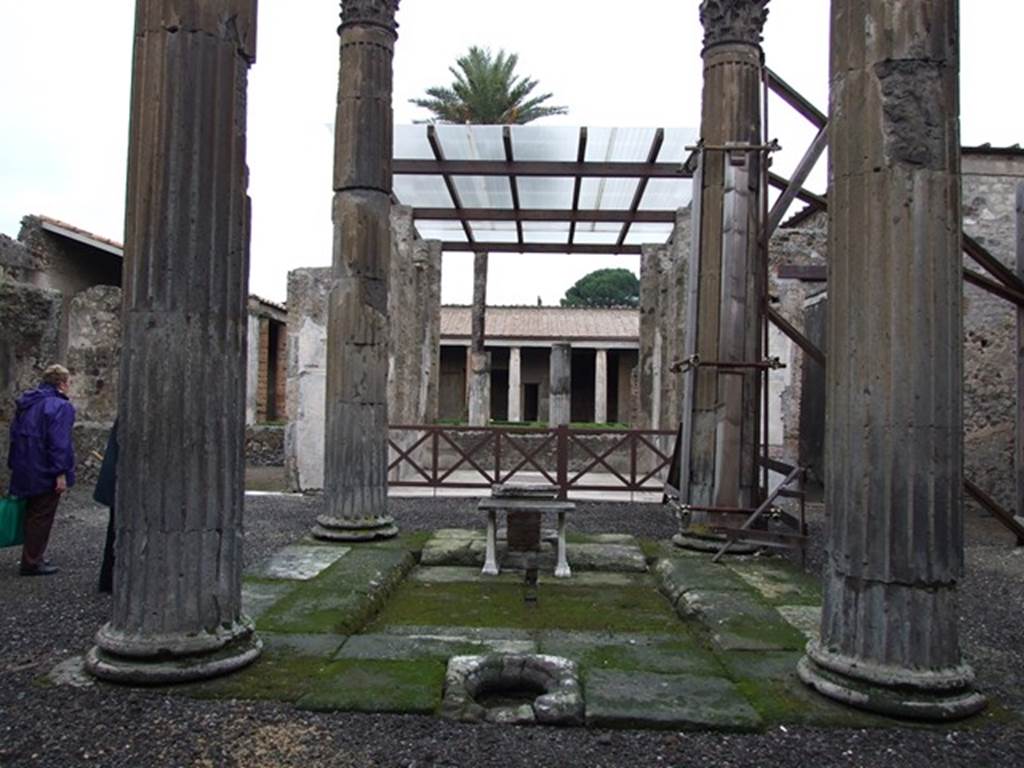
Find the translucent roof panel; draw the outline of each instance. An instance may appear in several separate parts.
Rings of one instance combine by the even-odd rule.
[[[493,176],[456,176],[452,178],[462,204],[466,208],[513,208],[513,201],[510,184],[507,177]]]
[[[577,167],[582,128],[567,126],[417,125],[395,127],[395,160],[394,193],[397,200],[416,209],[440,208],[456,212],[443,173],[457,192],[462,209],[474,212],[466,222],[478,242],[511,243],[518,239],[516,220],[486,221],[479,212],[491,209],[514,211],[512,172],[520,209],[542,210],[551,221],[518,220],[526,243],[565,243],[567,247],[575,190],[579,187],[578,211],[616,211],[616,221],[576,222],[574,244],[601,245],[614,249],[625,225],[629,224],[624,245],[667,240],[673,230],[670,223],[631,222],[634,201],[642,185],[643,193],[637,201],[637,211],[670,213],[691,203],[692,185],[680,172],[690,153],[686,148],[696,143],[698,130],[683,128],[589,127],[585,129],[584,167]],[[424,237],[466,242],[463,224],[454,218],[446,221],[417,219],[417,228]],[[638,168],[626,170],[635,176],[619,176],[615,163],[631,163]],[[505,130],[509,134],[513,163],[506,164]],[[647,174],[642,167],[651,160],[658,165]],[[432,147],[431,131],[437,139]]]
[[[603,178],[589,177],[582,179],[579,208],[585,210],[620,210],[629,208],[635,193],[639,179],[629,178]]]
[[[394,175],[393,180],[393,193],[400,203],[417,207],[448,208],[454,208],[453,201],[441,176],[418,175]]]
[[[692,182],[688,179],[650,179],[639,207],[643,210],[669,210],[681,208],[689,204],[692,198]]]
[[[436,129],[439,142],[447,159],[454,160],[505,160],[502,126],[482,125],[437,125]]]
[[[586,156],[587,161],[646,161],[657,130],[653,128],[588,128]]]
[[[573,127],[550,126],[512,126],[511,131],[514,161],[573,161],[577,159],[580,128]]]
[[[571,210],[574,187],[574,179],[569,177],[518,177],[517,181],[519,190],[520,203],[523,208],[559,209]]]

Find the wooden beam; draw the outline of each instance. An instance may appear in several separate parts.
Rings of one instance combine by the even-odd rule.
[[[656,162],[664,140],[664,128],[657,128],[648,153],[647,161],[652,165]],[[636,214],[641,203],[647,187],[649,179],[645,177],[639,180],[629,209],[631,216]],[[617,242],[618,247],[623,245],[631,227],[632,217],[622,226]]]
[[[769,88],[810,122],[820,129],[826,125],[827,117],[795,89],[779,77],[774,71],[766,68],[766,72]]]
[[[510,126],[503,126],[503,142],[506,162],[514,163],[514,157],[512,145]],[[509,175],[508,180],[510,187],[514,211],[518,211],[521,208],[517,181],[515,175]],[[523,228],[521,219],[515,218],[518,243],[522,244],[524,240]]]
[[[490,160],[460,160],[394,159],[392,172],[396,175],[441,175],[456,176],[461,175],[486,176],[571,177],[644,178],[663,178],[686,179],[691,175],[685,171],[681,163],[659,163],[600,161],[579,162],[565,161],[519,161],[513,162]]]
[[[441,163],[446,162],[444,153],[434,125],[427,126],[427,137],[433,153],[435,156],[435,162]],[[459,211],[463,210],[461,199],[452,179],[448,175],[444,175],[443,180],[455,210]],[[471,226],[464,220],[460,220],[467,239],[470,243],[474,242],[474,235]]]
[[[586,127],[580,127],[577,156],[577,162],[581,163],[585,162],[585,158],[588,136]],[[574,188],[572,202],[572,211],[575,215],[579,210],[579,203],[581,192],[582,178],[577,176],[574,182]],[[574,218],[571,220],[568,241],[570,244],[574,242],[576,229],[576,224],[579,219]]]
[[[517,221],[556,222],[604,222],[617,223],[629,221],[648,223],[675,223],[677,214],[676,210],[639,210],[634,213],[627,209],[582,210],[556,209],[470,208],[465,209],[420,207],[413,209],[413,217],[417,220]]]
[[[613,255],[640,255],[641,245],[626,245],[618,246],[614,244],[546,243],[488,242],[488,243],[457,241],[442,241],[442,251],[455,252],[519,253],[558,254]]]
[[[828,145],[827,125],[821,128],[804,155],[793,174],[787,187],[776,201],[769,214],[768,229],[767,236],[770,238],[780,224],[827,146]]]
[[[776,310],[770,307],[768,309],[768,319],[804,351],[809,357],[817,362],[824,367],[826,362],[825,354],[811,341],[791,324]]]

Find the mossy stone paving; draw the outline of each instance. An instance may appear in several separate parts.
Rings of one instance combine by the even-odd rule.
[[[748,730],[783,724],[870,727],[891,722],[841,707],[810,692],[796,677],[795,665],[815,624],[821,593],[815,580],[781,561],[762,558],[731,558],[724,564],[712,564],[709,556],[678,553],[663,543],[646,541],[643,550],[653,560],[651,572],[578,570],[567,580],[541,571],[535,604],[526,601],[521,572],[507,571],[498,576],[481,576],[479,567],[449,563],[415,567],[416,554],[438,539],[474,541],[478,532],[446,531],[440,534],[405,534],[393,540],[315,553],[319,562],[334,562],[303,581],[266,567],[244,581],[245,607],[254,615],[266,647],[263,656],[249,668],[226,678],[175,689],[194,696],[281,700],[312,710],[435,714],[439,711],[447,660],[454,655],[498,653],[541,653],[565,657],[578,664],[585,696],[588,726]],[[625,547],[624,536],[577,536],[578,545]]]

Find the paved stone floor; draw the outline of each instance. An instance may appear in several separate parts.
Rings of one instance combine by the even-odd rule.
[[[764,557],[729,558],[715,565],[708,555],[690,554],[666,544],[613,534],[570,534],[569,558],[574,570],[572,578],[554,579],[550,550],[540,556],[540,576],[535,590],[525,585],[521,571],[506,569],[498,576],[482,576],[483,540],[481,531],[444,529],[431,533],[404,534],[390,542],[335,547],[309,541],[289,545],[248,571],[243,600],[267,646],[263,657],[249,669],[223,679],[173,689],[179,694],[201,698],[266,699],[291,702],[302,710],[426,714],[439,713],[448,658],[458,655],[496,653],[539,653],[569,658],[580,668],[587,726],[693,730],[758,731],[784,724],[868,726],[885,722],[832,704],[807,690],[796,678],[795,666],[807,639],[816,629],[821,603],[817,581],[782,560]],[[500,541],[499,553],[506,564],[514,561]]]

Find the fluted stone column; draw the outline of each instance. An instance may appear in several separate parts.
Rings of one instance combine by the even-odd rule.
[[[521,351],[519,347],[510,348],[508,394],[508,421],[513,422],[518,422],[522,420],[522,396],[521,373]]]
[[[485,349],[486,291],[488,268],[488,253],[475,253],[474,260],[473,300],[471,314],[471,338],[469,358],[469,391],[468,418],[470,426],[486,426],[490,419],[490,373],[489,356]]]
[[[973,714],[985,703],[971,688],[973,674],[960,657],[955,589],[963,571],[961,274],[957,0],[832,0],[829,292],[825,501],[829,515],[825,593],[820,642],[811,643],[798,669],[802,678],[820,692],[848,704],[896,716],[949,719]]]
[[[391,253],[390,202],[391,189],[393,52],[398,30],[395,18],[399,0],[343,0],[340,33],[340,74],[336,123],[334,187],[334,287],[329,297],[326,399],[325,509],[312,533],[319,539],[357,541],[394,536],[398,531],[387,511],[387,477],[388,273]]]
[[[552,344],[549,361],[549,428],[569,424],[571,419],[571,346],[568,342]]]
[[[208,677],[237,669],[259,656],[261,645],[251,622],[241,614],[241,593],[249,211],[245,149],[247,72],[255,57],[256,0],[140,0],[137,4],[127,188],[119,437],[120,447],[116,504],[116,564],[111,621],[100,629],[85,664],[95,676],[120,683],[165,683]]]
[[[597,349],[595,359],[595,412],[594,419],[595,423],[602,424],[607,422],[608,402],[607,349]]]
[[[705,362],[755,363],[762,355],[759,310],[761,274],[759,252],[759,179],[762,154],[750,148],[761,144],[761,41],[769,0],[702,0],[699,14],[704,30],[704,79],[701,138],[704,145],[700,208],[700,238],[696,336],[696,353]],[[753,369],[724,369],[706,365],[696,371],[692,413],[683,417],[692,419],[687,497],[689,504],[733,508],[754,506],[757,487],[757,372]],[[709,522],[725,522],[727,517],[694,512],[683,523],[675,543],[695,548],[716,547],[702,531]],[[733,144],[738,148],[729,152],[722,149]]]

